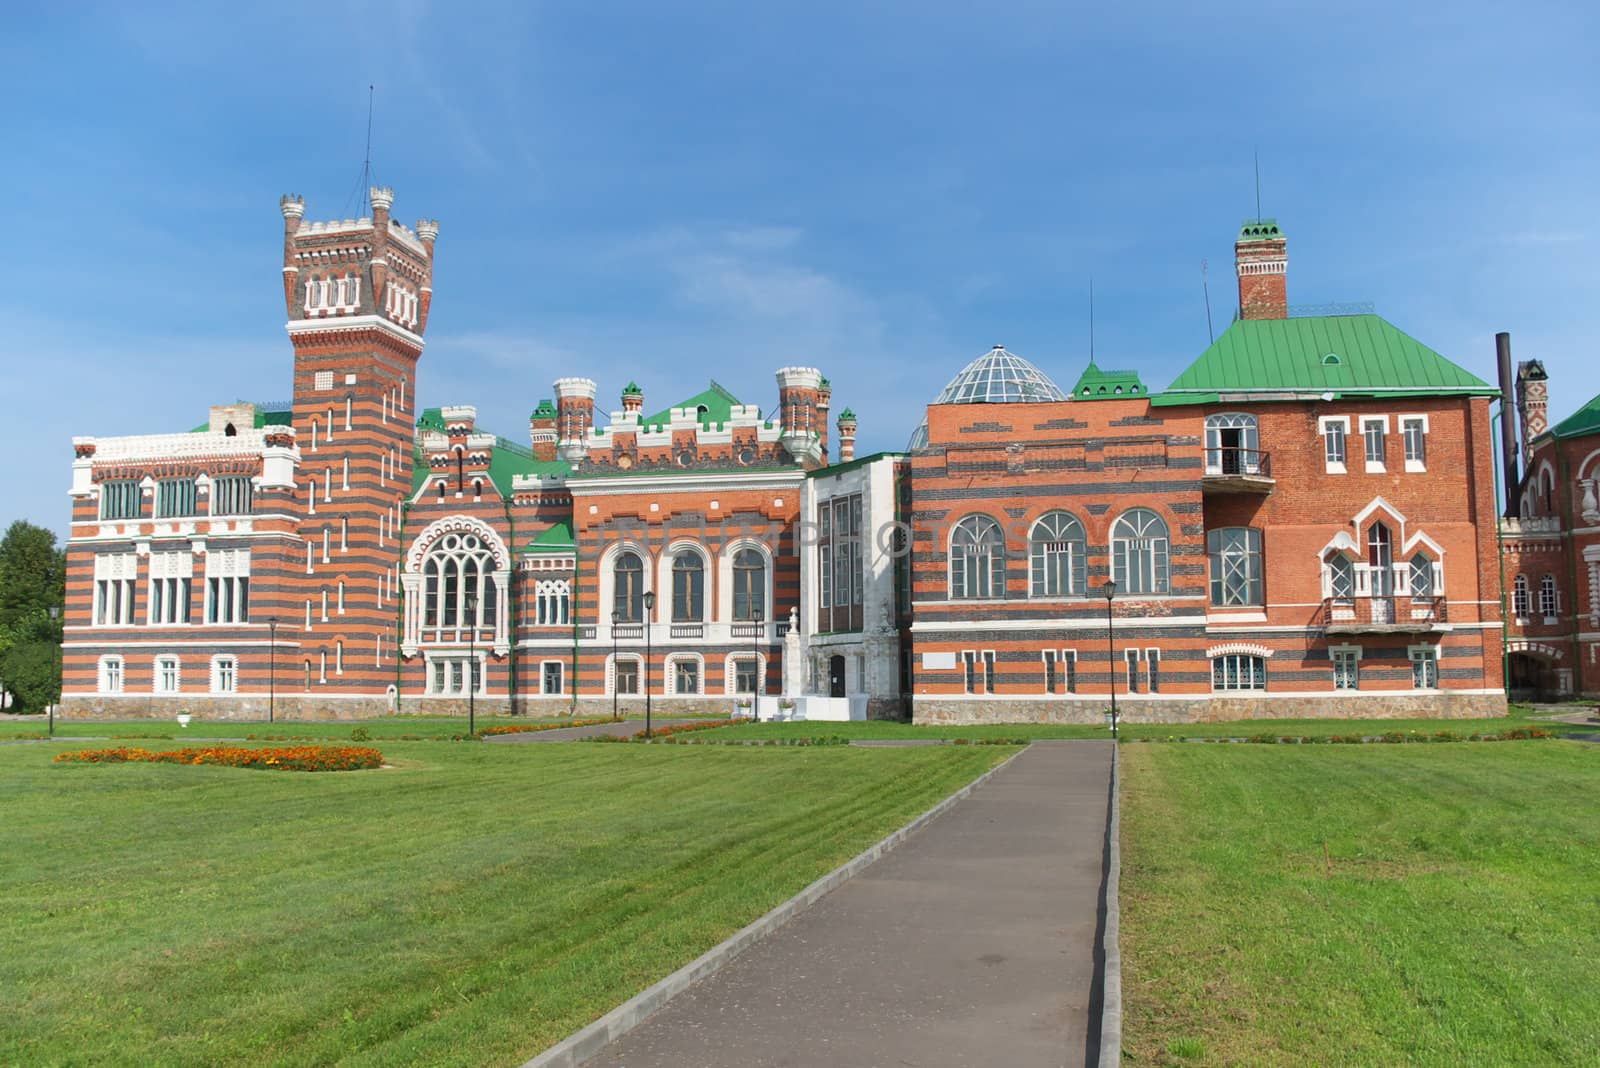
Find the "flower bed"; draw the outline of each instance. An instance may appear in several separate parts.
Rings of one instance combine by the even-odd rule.
[[[589,741],[606,742],[633,742],[678,741],[674,736],[692,732],[730,726],[731,721],[726,719],[669,725],[653,729],[650,738],[646,738],[642,733],[631,736],[604,736],[588,739]]]
[[[610,717],[597,717],[599,718],[576,719],[566,722],[494,726],[481,729],[477,733],[484,736],[534,732],[590,726],[614,722]]]
[[[305,771],[344,771],[379,768],[382,763],[382,753],[376,749],[360,747],[301,746],[277,748],[252,748],[222,747],[156,751],[123,747],[65,752],[57,755],[53,762],[108,763],[145,762],[224,766],[270,770]]]

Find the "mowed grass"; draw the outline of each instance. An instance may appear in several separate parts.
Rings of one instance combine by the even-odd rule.
[[[442,739],[468,733],[468,720],[465,714],[447,717],[406,715],[356,720],[311,720],[243,721],[192,719],[188,727],[182,727],[172,718],[137,720],[56,720],[54,733],[56,738],[131,738],[190,740],[263,738],[267,736],[348,740],[357,728],[364,728],[373,740],[408,737]],[[48,725],[45,719],[0,716],[0,741],[46,736]],[[575,718],[587,720],[601,716],[515,716],[478,714],[473,726],[481,732],[485,727],[564,722]],[[655,716],[656,721],[704,720],[726,716],[726,712],[683,716]],[[642,720],[643,716],[625,716],[621,718]]]
[[[752,749],[729,747],[477,744],[418,742],[385,750],[393,770],[311,774],[165,765],[51,765],[56,746],[0,747],[7,815],[0,823],[0,1064],[486,1065],[519,1063],[673,970],[1009,755],[1010,749]]]
[[[1600,1031],[1600,754],[1600,747],[1567,741],[1419,746],[1123,746],[1121,924],[1127,1062],[1140,1064],[1271,1065],[1593,1065]]]

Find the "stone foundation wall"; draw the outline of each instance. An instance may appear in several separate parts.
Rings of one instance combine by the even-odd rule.
[[[183,695],[179,697],[103,696],[65,698],[57,712],[57,718],[80,720],[174,720],[179,713],[187,713],[200,720],[265,722],[268,718],[269,706],[268,697],[251,695],[234,697]],[[389,714],[388,701],[383,695],[331,701],[324,698],[278,695],[272,705],[272,719],[279,721],[305,720],[312,721],[370,719]]]
[[[1291,697],[1203,697],[1190,700],[1151,700],[1118,696],[1118,714],[1122,723],[1216,723],[1265,719],[1330,718],[1357,720],[1412,718],[1466,719],[1505,716],[1508,704],[1502,694],[1408,693],[1373,694],[1359,698]],[[1108,701],[1103,697],[1069,699],[1057,697],[1023,701],[950,700],[933,697],[913,698],[913,722],[919,725],[967,725],[987,723],[1045,723],[1104,724]]]

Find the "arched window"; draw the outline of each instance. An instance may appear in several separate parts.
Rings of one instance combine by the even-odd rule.
[[[765,559],[757,549],[746,547],[737,551],[733,558],[733,620],[744,621],[768,618],[765,608],[765,592],[766,576]]]
[[[1246,654],[1225,654],[1212,658],[1212,683],[1214,691],[1266,690],[1266,676],[1264,657]]]
[[[1409,576],[1411,596],[1415,598],[1430,598],[1436,596],[1433,561],[1423,553],[1417,552],[1409,562]]]
[[[1371,582],[1371,595],[1377,597],[1393,596],[1395,586],[1393,570],[1392,539],[1389,527],[1378,521],[1369,529],[1367,538],[1368,560]]]
[[[423,631],[433,631],[435,636],[456,638],[461,630],[471,627],[481,630],[494,627],[497,607],[497,587],[492,577],[494,566],[493,554],[476,534],[451,532],[441,537],[424,559],[422,570],[424,578]]]
[[[536,583],[531,624],[538,626],[563,626],[570,623],[570,583],[566,580],[547,580]]]
[[[974,599],[1003,598],[1005,594],[1005,556],[1003,535],[999,523],[989,516],[973,515],[962,519],[952,531],[950,555],[950,595],[952,599]]]
[[[704,559],[697,550],[683,549],[674,554],[672,570],[673,608],[672,621],[677,622],[696,622],[704,619],[704,589],[705,567]]]
[[[1206,422],[1206,474],[1256,474],[1260,467],[1259,443],[1256,416],[1238,413],[1208,415]]]
[[[1083,595],[1086,591],[1086,542],[1084,528],[1079,520],[1067,512],[1056,511],[1045,514],[1034,525],[1030,534],[1030,590],[1033,597]]]
[[[613,603],[613,621],[620,623],[644,623],[643,595],[645,590],[643,561],[638,554],[632,551],[625,551],[618,554],[613,565],[614,598]]]
[[[1546,574],[1541,578],[1540,585],[1539,600],[1540,614],[1547,620],[1552,620],[1556,618],[1559,610],[1558,595],[1556,580],[1552,574]]]
[[[1207,535],[1211,580],[1211,604],[1218,606],[1259,605],[1264,603],[1261,531],[1252,528],[1229,527],[1212,530]]]
[[[458,447],[455,454],[457,470],[457,493],[465,492],[464,465],[464,450]]]
[[[1355,596],[1355,569],[1353,561],[1342,553],[1335,551],[1326,556],[1329,596],[1338,599],[1349,599]]]
[[[1531,614],[1531,602],[1529,582],[1525,574],[1519,574],[1514,577],[1512,599],[1513,615],[1520,620],[1526,620]]]
[[[1123,514],[1112,527],[1112,558],[1113,578],[1118,594],[1166,594],[1169,588],[1169,543],[1167,526],[1155,511],[1139,507]]]

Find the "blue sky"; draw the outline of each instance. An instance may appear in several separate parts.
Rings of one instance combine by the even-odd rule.
[[[748,402],[772,405],[776,367],[812,363],[833,379],[835,406],[856,409],[862,450],[903,447],[927,400],[969,359],[1002,342],[1069,386],[1087,358],[1087,283],[1094,277],[1098,360],[1164,386],[1207,343],[1200,266],[1206,260],[1218,330],[1234,308],[1231,239],[1254,205],[1252,154],[1259,149],[1263,206],[1289,233],[1291,302],[1368,301],[1403,329],[1490,380],[1494,331],[1511,330],[1515,356],[1545,360],[1557,418],[1600,391],[1600,255],[1597,250],[1600,79],[1590,53],[1600,19],[1588,5],[1262,5],[1073,6],[1060,3],[684,3],[280,5],[37,5],[0,14],[0,134],[7,254],[0,261],[0,445],[10,458],[0,524],[20,516],[65,531],[72,434],[157,433],[196,425],[215,401],[288,398],[290,349],[282,328],[279,193],[302,192],[313,220],[356,215],[369,82],[377,85],[372,154],[379,179],[397,189],[396,216],[441,220],[433,311],[419,389],[424,403],[476,403],[482,425],[525,441],[527,413],[562,374],[595,377],[606,411],[631,377],[654,409],[717,380]]]

